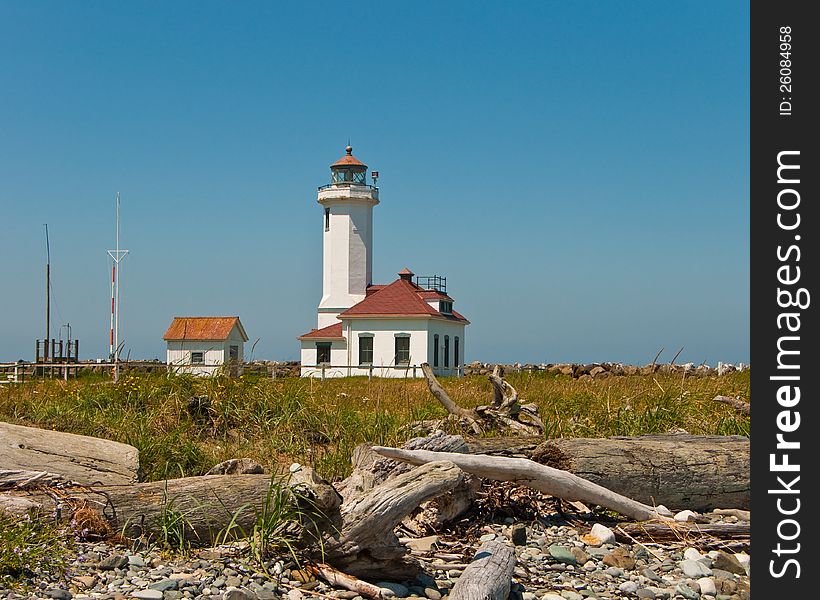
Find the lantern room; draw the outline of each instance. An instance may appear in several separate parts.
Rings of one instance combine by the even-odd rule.
[[[366,185],[366,180],[367,166],[352,155],[352,147],[348,145],[346,148],[346,155],[341,158],[331,166],[332,184],[336,185],[341,184],[349,184]]]

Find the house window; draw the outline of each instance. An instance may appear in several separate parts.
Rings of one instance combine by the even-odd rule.
[[[405,335],[406,336],[396,336],[395,341],[395,365],[409,365],[410,359],[410,337]]]
[[[454,365],[456,368],[460,366],[460,359],[459,352],[460,340],[457,335],[454,339]]]
[[[444,366],[445,368],[449,367],[449,336],[445,335],[444,338]]]
[[[330,208],[325,208],[324,213],[325,219],[324,223],[325,231],[329,231],[330,227]]]
[[[317,365],[328,364],[331,362],[331,342],[316,342],[317,356]]]
[[[435,333],[434,337],[434,341],[433,364],[434,368],[439,366],[439,335]]]
[[[192,351],[191,354],[191,364],[204,364],[204,351]]]
[[[372,365],[373,361],[373,336],[367,335],[359,336],[359,365]]]

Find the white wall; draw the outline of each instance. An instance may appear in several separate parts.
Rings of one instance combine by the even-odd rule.
[[[323,369],[317,363],[317,343],[327,343],[327,340],[307,339],[309,340],[301,340],[301,349],[300,353],[301,365],[301,376],[306,377],[321,377],[323,373]],[[345,365],[347,358],[347,345],[345,341],[341,340],[335,340],[331,342],[331,367],[324,369],[324,377],[341,377],[347,375],[346,370],[337,368],[340,365]]]
[[[462,367],[465,363],[465,324],[457,322],[435,320],[431,320],[429,329],[427,362],[432,366],[435,375],[459,375],[463,373]],[[444,352],[445,336],[449,336],[449,367],[445,369]],[[435,366],[434,357],[435,334],[438,334],[439,358],[438,367]],[[459,337],[459,365],[455,364],[455,337]]]
[[[238,326],[234,326],[227,339],[206,341],[200,340],[167,340],[167,356],[166,361],[169,371],[176,373],[189,373],[197,375],[214,375],[220,372],[223,366],[230,356],[229,350],[231,345],[238,346],[238,358],[237,371],[239,375],[243,372],[244,354],[244,340],[239,330]],[[200,351],[204,353],[204,363],[200,365],[192,365],[191,360],[191,352]]]
[[[319,191],[318,202],[322,205],[321,222],[323,233],[323,290],[318,313],[318,329],[336,323],[336,315],[364,299],[367,287],[372,281],[372,209],[378,202],[378,191],[365,186],[323,188]],[[330,227],[326,231],[324,209],[330,208]]]
[[[190,373],[198,375],[214,375],[220,370],[227,355],[225,342],[221,340],[217,341],[186,340],[182,341],[167,341],[167,364],[170,371],[177,373]],[[204,363],[200,365],[191,365],[191,354],[194,350],[204,352]]]
[[[343,332],[346,342],[333,342],[331,349],[331,367],[325,369],[324,377],[362,376],[399,377],[421,377],[420,363],[427,362],[433,365],[433,333],[440,333],[440,367],[434,370],[437,375],[456,375],[463,372],[453,364],[454,336],[460,337],[460,363],[464,365],[464,324],[428,319],[343,319]],[[301,356],[303,376],[321,376],[321,369],[311,366],[316,364],[316,340],[303,340]],[[410,356],[409,367],[395,366],[395,339],[397,334],[408,334],[410,338]],[[373,367],[359,365],[359,341],[363,334],[373,336]],[[450,335],[450,365],[447,370],[443,365],[443,353],[444,335]]]

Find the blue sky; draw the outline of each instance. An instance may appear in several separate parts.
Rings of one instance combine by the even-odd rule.
[[[33,345],[44,329],[44,222],[51,234],[54,304],[52,331],[69,321],[87,359],[107,355],[110,265],[105,251],[113,246],[114,194],[122,195],[122,241],[131,252],[122,267],[122,337],[132,357],[164,357],[163,332],[174,315],[239,314],[255,346],[254,358],[297,359],[297,336],[313,327],[321,289],[321,209],[314,197],[349,138],[358,157],[380,173],[381,204],[374,211],[374,283],[389,283],[405,265],[418,274],[445,274],[457,308],[473,322],[467,329],[466,360],[531,362],[602,361],[649,362],[662,346],[667,360],[683,345],[679,362],[749,361],[749,10],[746,2],[423,2],[405,3],[139,2],[0,2],[0,209],[0,361],[33,357]]]

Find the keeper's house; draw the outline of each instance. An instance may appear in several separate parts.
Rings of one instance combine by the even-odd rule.
[[[241,375],[244,359],[244,343],[248,341],[248,337],[238,317],[175,317],[162,338],[167,342],[167,365],[169,372],[211,376],[222,372],[235,376]]]
[[[386,377],[422,376],[420,363],[428,362],[436,375],[463,375],[465,326],[470,322],[453,309],[453,299],[447,294],[446,278],[438,276],[417,277],[407,268],[398,273],[398,279],[387,285],[372,285],[373,207],[379,203],[379,189],[365,183],[367,167],[352,155],[352,148],[347,146],[345,156],[331,166],[332,182],[318,189],[318,203],[323,207],[323,293],[318,309],[317,328],[299,337],[301,344],[301,376],[338,377],[356,375],[372,375]]]

